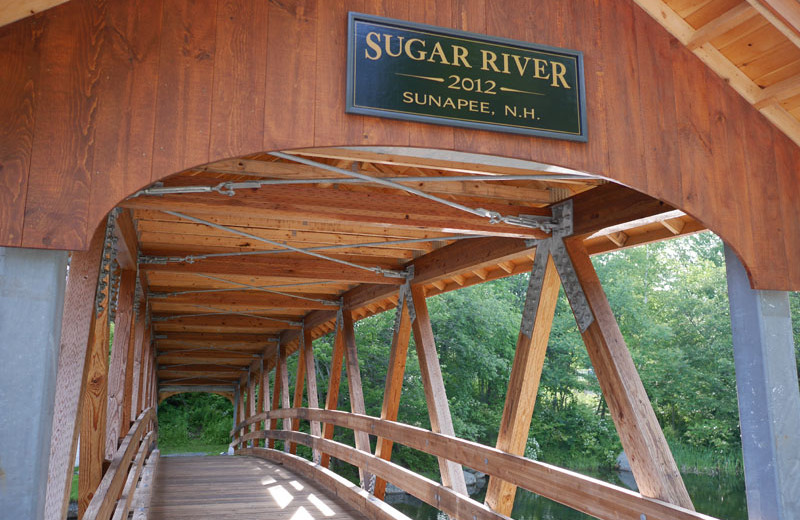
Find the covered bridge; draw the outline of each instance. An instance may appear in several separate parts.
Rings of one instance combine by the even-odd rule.
[[[387,480],[460,520],[499,519],[508,516],[518,486],[602,519],[707,519],[695,511],[590,260],[592,254],[709,229],[725,240],[749,512],[752,519],[800,519],[800,408],[787,293],[800,288],[800,6],[791,0],[502,0],[126,0],[0,1],[0,483],[0,515],[15,518],[63,518],[80,433],[80,506],[82,518],[143,517],[158,471],[156,408],[160,399],[177,392],[204,391],[227,395],[237,406],[234,444],[247,465],[206,467],[231,482],[267,461],[278,462],[344,501],[343,512],[372,518],[403,517],[381,500]],[[526,271],[531,274],[497,447],[482,446],[455,438],[425,297]],[[638,485],[638,494],[523,457],[558,290],[563,285]],[[397,313],[381,418],[365,416],[353,322],[396,307]],[[414,336],[433,431],[395,423],[409,339]],[[347,371],[352,410],[335,410],[341,370],[332,371],[325,403],[318,400],[313,341],[334,331],[334,365]],[[394,442],[438,457],[442,482],[428,480],[390,462]],[[492,476],[485,502],[475,502],[465,492],[462,464]],[[331,456],[359,467],[360,488],[326,469]],[[355,431],[355,448],[331,441],[334,425]],[[289,388],[286,359],[299,355],[296,388]],[[297,443],[314,449],[311,462],[293,454]],[[170,467],[170,481],[200,470]],[[109,356],[108,337],[111,320],[116,331]],[[287,452],[273,449],[275,440],[285,441]]]

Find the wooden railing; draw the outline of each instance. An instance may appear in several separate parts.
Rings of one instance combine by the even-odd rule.
[[[258,439],[275,439],[304,445],[356,466],[393,484],[414,496],[459,520],[496,520],[508,518],[494,512],[485,505],[389,461],[338,442],[296,431],[270,429],[241,433],[243,428],[270,419],[295,419],[325,423],[378,436],[406,446],[483,472],[582,512],[604,520],[713,520],[712,517],[657,500],[644,497],[639,493],[551,465],[517,456],[473,442],[436,433],[404,424],[346,412],[304,408],[291,408],[259,413],[236,425],[232,445],[239,448],[235,453],[257,455],[276,451],[269,448],[253,447],[247,448],[247,444]]]
[[[123,440],[85,512],[82,520],[127,520],[132,507],[135,511],[134,519],[141,518],[149,501],[150,481],[153,477],[159,453],[155,448],[157,436],[157,421],[155,408],[151,407],[143,411],[136,420]],[[146,478],[142,474],[146,462],[147,467]],[[147,490],[135,495],[138,488]],[[142,506],[135,507],[134,499]],[[142,475],[142,482],[138,481]]]

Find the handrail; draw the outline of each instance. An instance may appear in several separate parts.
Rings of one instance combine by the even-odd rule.
[[[267,419],[294,419],[319,421],[389,439],[405,446],[473,468],[597,518],[612,520],[625,519],[640,520],[644,517],[648,520],[713,520],[712,517],[655,499],[645,497],[636,492],[548,464],[524,458],[473,442],[432,432],[424,429],[368,416],[339,411],[303,408],[291,408],[264,412],[253,416],[235,426],[234,432],[240,432],[242,428]],[[370,466],[369,470],[423,500],[430,497],[418,496],[419,489],[413,490],[398,472],[390,474],[384,464],[394,465],[370,454],[359,451],[357,456],[343,450],[338,443],[310,435],[280,430],[262,430],[237,437],[231,445],[259,438],[281,439],[288,438],[292,441],[315,444],[322,451],[339,458],[335,453]],[[456,513],[457,518],[473,519]]]
[[[83,516],[83,520],[108,520],[115,512],[115,508],[118,501],[125,503],[124,510],[119,512],[120,518],[127,518],[130,505],[135,490],[135,486],[141,467],[154,445],[157,434],[155,426],[157,422],[155,408],[151,407],[142,412],[131,427],[114,456]],[[138,454],[135,465],[131,465],[134,454]],[[132,477],[129,473],[136,473],[136,478]],[[130,482],[131,486],[125,486],[126,482]],[[124,490],[126,495],[120,497]]]

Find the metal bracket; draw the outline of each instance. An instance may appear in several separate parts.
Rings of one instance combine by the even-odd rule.
[[[112,266],[110,269],[110,278],[109,301],[109,320],[113,322],[116,318],[116,314],[117,310],[121,277],[117,260],[114,258]]]
[[[343,297],[340,301],[339,310],[338,308],[336,319],[336,323],[337,331],[342,331],[344,326],[343,321],[343,308],[344,306]]]
[[[580,331],[581,333],[585,332],[594,320],[594,316],[584,293],[562,239],[559,237],[553,239],[550,251],[554,261],[555,266],[560,278]]]
[[[552,239],[548,239],[539,241],[536,251],[533,265],[531,273],[522,314],[521,328],[521,332],[529,338],[532,337],[535,321],[539,306],[541,293],[547,264],[550,254],[550,248]]]
[[[417,321],[417,317],[410,286],[410,281],[409,286],[405,296],[405,303],[407,306],[410,319],[412,324]]]
[[[565,237],[573,234],[573,222],[574,216],[572,199],[568,199],[552,206],[552,218],[554,225],[552,232],[553,237]]]
[[[376,478],[375,474],[370,474],[368,478],[368,481],[366,487],[366,491],[371,494],[374,494],[376,479]]]
[[[114,230],[116,218],[120,211],[120,208],[115,208],[108,214],[100,267],[98,275],[98,281],[95,300],[95,316],[98,317],[104,310],[104,298],[103,293],[109,286],[111,265],[114,259],[116,252],[116,246],[118,239],[114,234]]]

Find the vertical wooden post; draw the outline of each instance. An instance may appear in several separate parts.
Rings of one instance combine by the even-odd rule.
[[[108,359],[109,353],[109,326],[108,317],[110,277],[106,276],[106,284],[102,291],[101,308],[99,312],[95,312],[89,338],[85,372],[85,380],[82,398],[80,429],[80,461],[78,499],[79,517],[82,517],[102,479],[105,456],[105,437],[107,402]]]
[[[430,419],[432,431],[446,435],[455,436],[452,420],[447,399],[434,338],[429,316],[424,289],[420,286],[411,286],[411,292],[414,311],[412,315],[412,325]],[[439,458],[439,462],[442,484],[458,492],[468,496],[463,471],[461,465],[445,459]]]
[[[239,435],[238,431],[234,428],[240,423],[239,400],[240,391],[238,385],[234,385],[233,393],[232,398],[233,411],[232,438],[232,442]]]
[[[336,410],[338,407],[338,402],[345,347],[343,331],[342,314],[341,309],[338,315],[334,340],[330,371],[330,376],[325,408],[327,410]],[[334,425],[330,423],[325,423],[322,427],[322,434],[325,439],[332,439],[334,434]],[[320,461],[321,466],[328,468],[330,461],[330,457],[327,453],[322,453]]]
[[[401,288],[396,315],[385,386],[384,396],[381,413],[381,419],[396,421],[398,413],[407,359],[407,353],[410,340],[411,328],[411,323],[406,300],[409,295],[410,286],[406,285]],[[385,460],[390,460],[393,443],[390,439],[378,437],[375,455]],[[385,497],[386,481],[377,477],[373,494],[380,499]]]
[[[282,409],[287,409],[291,408],[291,404],[289,394],[289,380],[286,362],[285,346],[281,345],[279,348],[279,353],[278,357],[280,372],[281,402]],[[283,429],[286,431],[292,431],[292,423],[291,419],[283,419]],[[284,441],[284,451],[289,453],[289,443]]]
[[[280,348],[279,345],[276,349],[275,360],[275,374],[273,386],[272,403],[271,410],[276,410],[281,406],[282,384],[282,369],[280,361]],[[278,425],[278,419],[275,418],[270,419],[269,428],[273,430],[277,429]],[[275,439],[268,439],[268,448],[274,448],[275,443]]]
[[[139,371],[136,405],[132,415],[135,418],[145,409],[146,405],[144,399],[144,390],[147,378],[147,368],[149,365],[149,359],[151,351],[152,326],[147,316],[141,349],[141,355]]]
[[[259,362],[259,375],[258,379],[259,383],[258,393],[257,414],[269,410],[269,375],[266,369],[266,362],[262,354],[262,356]],[[266,421],[257,423],[256,429],[262,429],[266,428]],[[256,447],[261,445],[261,441],[256,441],[255,443]],[[266,438],[263,445],[266,446]]]
[[[66,288],[56,383],[53,426],[51,438],[45,510],[45,518],[66,518],[75,457],[77,448],[83,389],[90,332],[95,314],[95,298],[103,248],[105,231],[104,226],[100,226],[92,237],[88,251],[72,253]]]
[[[357,349],[355,341],[354,324],[351,312],[342,312],[342,325],[345,350],[345,360],[352,413],[366,415]],[[355,443],[358,450],[371,453],[369,437],[366,431],[355,431]],[[361,488],[369,489],[373,476],[359,466],[359,471],[361,482]]]
[[[293,405],[294,408],[302,408],[303,392],[305,384],[306,367],[305,358],[305,349],[302,344],[298,350],[298,356],[296,377],[294,390]],[[297,431],[299,430],[300,422],[301,421],[297,418],[291,420],[292,430]],[[293,443],[289,443],[289,453],[296,454],[297,444],[292,442]],[[300,341],[302,341],[302,335]]]
[[[133,319],[133,301],[134,297],[136,272],[132,270],[123,270],[120,275],[120,283],[117,310],[115,322],[115,332],[109,368],[105,458],[111,461],[124,434],[121,430],[126,427],[122,424],[122,409],[124,400],[125,376],[128,360],[131,326]]]
[[[242,381],[240,378],[239,385],[239,402],[238,402],[240,422],[241,422],[247,419],[246,393],[246,380]],[[240,436],[245,434],[240,430],[238,433]]]
[[[250,367],[248,367],[247,380],[247,405],[248,409],[247,418],[253,417],[256,413],[256,398],[255,394],[256,382],[256,378],[252,372],[252,362]],[[255,431],[256,424],[251,424],[247,430],[249,432]],[[252,441],[248,442],[251,447],[256,444]]]
[[[651,405],[590,258],[581,239],[577,238],[563,242],[594,319],[582,333],[583,339],[600,385],[629,461],[640,492],[643,496],[662,500],[694,511],[692,503]],[[575,308],[575,302],[569,301],[577,315],[581,312]]]
[[[136,337],[136,342],[133,361],[133,370],[131,382],[132,387],[130,395],[131,402],[130,413],[130,417],[133,422],[138,415],[139,405],[139,391],[141,380],[141,368],[143,359],[146,340],[149,333],[149,328],[148,319],[144,308],[144,302],[142,302],[140,307],[141,311],[140,323],[135,331]]]
[[[524,455],[552,324],[560,287],[559,278],[549,251],[549,245],[543,241],[537,249],[522,315],[521,329],[519,334],[496,446],[500,450],[517,455]],[[507,516],[511,515],[517,486],[493,476],[489,481],[484,503],[498,513]]]
[[[313,350],[313,339],[311,334],[311,330],[304,326],[302,336],[305,363],[305,368],[307,383],[307,396],[308,408],[319,408],[315,361]],[[319,437],[321,433],[320,425],[319,421],[310,421],[310,431],[311,435]],[[312,452],[312,459],[315,463],[320,461],[320,453],[316,448]]]
[[[144,317],[142,312],[134,312],[135,316],[132,320],[128,348],[127,360],[125,368],[122,409],[120,437],[124,437],[128,433],[131,423],[131,410],[135,386],[134,385],[134,376],[136,368],[135,359],[138,345],[144,332]]]

